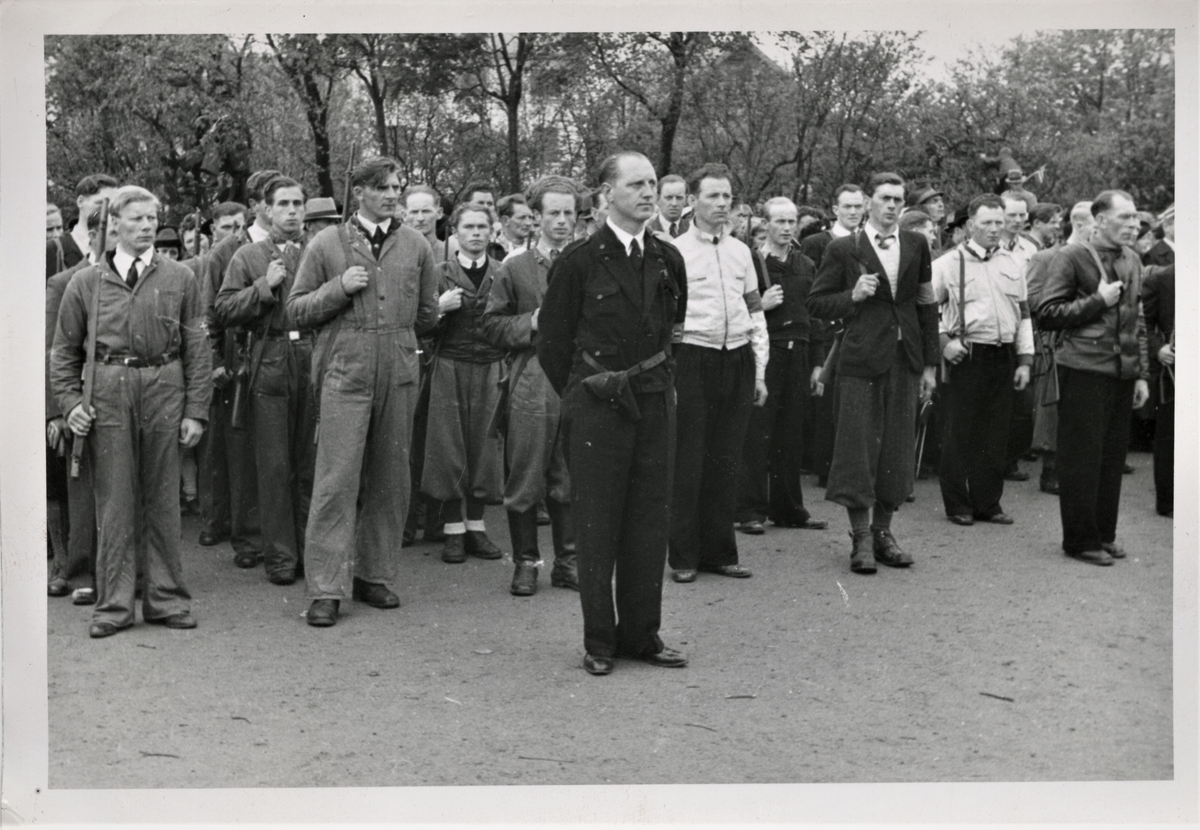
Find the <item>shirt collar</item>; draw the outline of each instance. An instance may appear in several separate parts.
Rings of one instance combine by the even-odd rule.
[[[999,248],[989,252],[981,246],[973,239],[969,239],[965,244],[965,248],[981,260],[988,260],[992,254],[1001,249]]]
[[[636,235],[630,234],[613,223],[611,217],[606,217],[606,224],[614,233],[625,249],[627,254],[630,249],[630,243],[636,239],[644,253],[645,247],[644,242],[645,230],[644,225]]]
[[[877,244],[877,237],[885,238],[890,237],[894,238],[898,241],[899,226],[895,225],[890,231],[882,232],[872,223],[869,220],[867,224],[863,226],[863,230],[867,233],[872,244]]]
[[[853,232],[847,229],[839,222],[835,222],[831,227],[829,231],[832,238],[838,238],[851,235]]]
[[[113,261],[114,267],[120,277],[124,278],[127,274],[132,263],[136,259],[118,247],[114,252]],[[139,275],[144,272],[149,265],[154,255],[154,249],[152,245],[136,258],[141,264],[138,269]]]
[[[702,230],[693,222],[691,227],[696,235],[704,242],[711,244],[719,244],[727,235],[723,229],[717,234],[712,234]]]
[[[357,220],[367,233],[368,236],[373,236],[377,227],[382,229],[385,234],[388,232],[391,221],[391,217],[386,218],[385,220],[377,224],[368,220],[360,212],[356,214]]]
[[[459,263],[463,269],[479,268],[483,266],[486,262],[487,257],[486,252],[480,254],[479,258],[474,260],[465,255],[464,251],[460,250],[455,253]]]
[[[552,245],[549,244],[546,238],[543,236],[539,238],[536,248],[546,259],[550,260],[552,251],[557,250],[561,255],[562,248],[555,249]]]
[[[269,230],[265,230],[262,228],[255,222],[250,225],[246,230],[246,231],[252,243],[257,243],[269,238],[270,234]]]

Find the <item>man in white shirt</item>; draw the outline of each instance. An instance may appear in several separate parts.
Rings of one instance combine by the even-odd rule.
[[[657,215],[647,226],[652,232],[665,234],[671,238],[675,238],[686,231],[690,225],[690,216],[684,216],[683,212],[687,201],[687,183],[680,175],[670,174],[662,178],[658,183]]]
[[[684,259],[688,281],[688,303],[681,345],[676,349],[677,437],[669,558],[675,582],[694,582],[698,569],[741,579],[752,575],[749,569],[739,563],[734,527],[739,462],[752,404],[764,405],[767,395],[765,376],[768,354],[767,331],[751,252],[746,245],[730,236],[726,229],[733,199],[729,171],[724,165],[707,164],[688,177],[689,202],[694,208],[692,228],[673,241]]]

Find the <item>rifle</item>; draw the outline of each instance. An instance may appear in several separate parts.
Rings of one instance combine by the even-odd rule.
[[[201,249],[200,239],[201,235],[201,227],[202,215],[198,206],[196,212],[193,214],[195,218],[195,231],[193,243],[193,249],[192,253],[194,258],[198,259],[200,257]]]
[[[351,211],[350,202],[352,194],[352,178],[357,152],[357,142],[352,142],[345,180],[343,194],[343,203],[341,220],[343,224],[348,222],[352,216]]]
[[[99,297],[103,281],[103,258],[106,250],[109,208],[109,201],[106,197],[102,202],[100,210],[100,223],[94,246],[95,259],[99,271],[88,319],[88,331],[86,343],[86,359],[83,377],[83,397],[81,405],[85,414],[94,415],[91,403],[93,397],[99,305]],[[73,442],[69,470],[70,479],[79,479],[86,436],[75,435]]]

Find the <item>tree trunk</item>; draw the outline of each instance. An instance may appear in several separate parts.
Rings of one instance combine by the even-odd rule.
[[[673,160],[673,147],[681,118],[688,59],[684,33],[673,32],[668,45],[673,58],[672,88],[666,113],[661,120],[662,128],[660,147],[660,163],[659,175],[664,176],[670,173]]]

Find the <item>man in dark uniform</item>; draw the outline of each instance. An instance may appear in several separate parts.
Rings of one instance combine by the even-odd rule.
[[[1169,517],[1173,515],[1174,472],[1175,392],[1174,370],[1175,360],[1175,266],[1173,262],[1164,266],[1149,265],[1142,287],[1142,299],[1151,365],[1151,398],[1155,413],[1155,430],[1153,442],[1153,463],[1156,497],[1156,513]]]
[[[267,184],[262,194],[271,214],[271,237],[242,247],[235,253],[216,301],[217,312],[229,325],[242,327],[254,333],[249,380],[265,570],[268,580],[277,585],[291,585],[302,571],[304,532],[308,515],[313,482],[315,414],[310,386],[313,331],[300,329],[291,319],[284,303],[294,282],[304,243],[304,191],[299,183],[281,175]]]
[[[507,374],[508,393],[507,430],[504,444],[507,472],[504,489],[504,500],[513,548],[514,572],[510,590],[513,595],[526,596],[536,593],[539,561],[537,504],[545,499],[551,523],[555,559],[551,576],[551,585],[578,590],[574,531],[570,508],[570,483],[564,452],[564,435],[560,427],[560,398],[547,381],[536,354],[540,308],[552,264],[571,241],[581,194],[573,182],[561,176],[544,176],[532,184],[528,200],[540,229],[537,245],[504,262],[493,284],[482,324],[492,344],[512,352]]]
[[[97,594],[89,636],[103,638],[135,623],[135,585],[139,564],[144,571],[143,619],[176,630],[196,627],[180,560],[180,446],[194,446],[203,431],[209,403],[209,358],[198,288],[192,271],[157,254],[153,248],[159,204],[151,192],[130,185],[115,192],[110,209],[117,218],[118,247],[100,263],[76,273],[68,286],[61,306],[51,362],[54,389],[71,430],[78,436],[86,436],[92,466],[98,523]],[[89,330],[94,328],[95,356],[91,408],[84,405],[82,378]]]
[[[238,371],[248,372],[245,332],[227,325],[215,308],[215,300],[235,252],[245,245],[269,239],[270,219],[261,191],[269,181],[283,174],[279,170],[267,169],[252,174],[247,183],[248,199],[254,219],[250,225],[216,243],[207,257],[201,286],[212,351],[214,394],[213,433],[209,447],[210,454],[224,453],[226,461],[224,470],[214,463],[206,466],[212,473],[214,514],[204,518],[201,545],[217,544],[227,531],[234,554],[234,564],[241,568],[253,568],[263,559],[252,432],[248,423],[240,427],[233,426],[233,407]],[[228,517],[223,514],[224,492],[228,494]],[[221,472],[228,472],[225,481],[220,478]]]
[[[308,243],[286,306],[297,330],[321,327],[314,350],[313,384],[319,390],[318,439],[312,499],[305,535],[305,575],[310,606],[306,622],[319,628],[335,625],[341,602],[351,597],[377,608],[398,608],[400,599],[385,584],[395,578],[410,493],[409,458],[412,418],[417,396],[417,337],[437,323],[436,276],[428,243],[415,231],[400,226],[394,217],[400,194],[398,161],[379,156],[361,163],[351,174],[352,191],[359,208],[351,222],[322,230]]]
[[[822,319],[844,319],[846,328],[837,360],[836,402],[837,428],[826,498],[848,508],[852,540],[851,571],[861,574],[875,574],[877,560],[890,567],[908,567],[914,559],[899,546],[891,531],[892,515],[913,490],[917,400],[928,400],[936,386],[936,368],[940,359],[936,302],[931,283],[931,260],[926,238],[915,232],[898,230],[899,210],[904,200],[904,180],[892,172],[873,175],[867,189],[869,220],[860,232],[829,242],[808,299],[809,313]]]
[[[674,248],[644,230],[654,211],[656,175],[650,162],[640,153],[624,152],[605,159],[598,176],[610,211],[602,229],[571,246],[555,261],[539,316],[538,359],[552,386],[562,397],[571,481],[586,656],[583,665],[592,674],[609,674],[618,654],[669,668],[686,665],[685,655],[664,646],[659,636],[662,584],[668,537],[674,407],[672,344],[681,337],[686,310],[686,274],[681,256]]]

